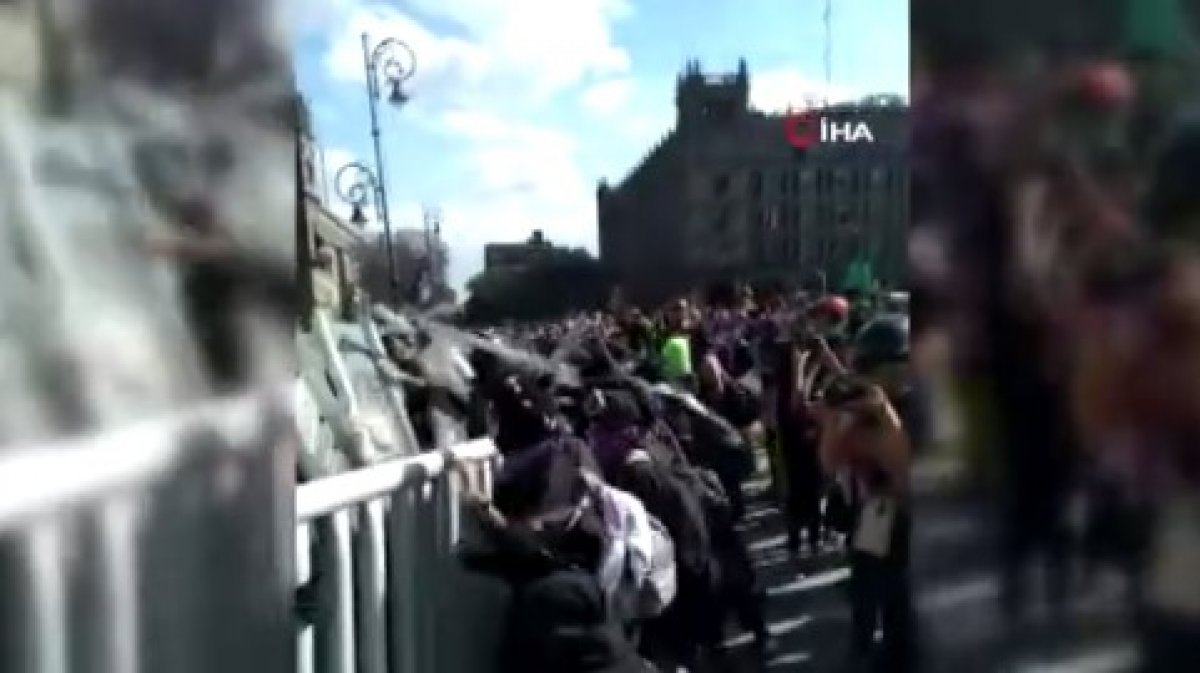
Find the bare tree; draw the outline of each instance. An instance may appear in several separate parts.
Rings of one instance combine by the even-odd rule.
[[[393,233],[392,253],[396,278],[395,289],[389,279],[389,266],[385,239],[382,234],[356,251],[361,285],[370,295],[393,304],[423,304],[442,301],[450,294],[446,274],[449,262],[449,251],[447,246],[440,242],[430,246],[424,232],[417,230],[403,230]],[[435,252],[431,259],[429,252],[431,246]]]

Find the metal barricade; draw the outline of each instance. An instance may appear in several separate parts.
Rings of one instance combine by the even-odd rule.
[[[5,596],[0,628],[0,669],[33,673],[136,673],[169,670],[184,673],[218,670],[236,672],[290,670],[290,657],[250,648],[270,638],[286,638],[288,595],[273,586],[295,580],[278,577],[280,564],[292,564],[292,550],[283,546],[277,523],[291,503],[286,452],[279,451],[286,427],[281,396],[253,394],[195,406],[186,412],[94,434],[24,447],[10,445],[0,456],[0,588]],[[236,535],[236,544],[212,544]]]
[[[311,588],[316,607],[311,625],[302,626],[298,639],[298,669],[304,673],[486,673],[494,669],[504,618],[507,591],[497,582],[465,572],[453,557],[453,548],[461,537],[460,496],[466,490],[488,496],[498,453],[491,439],[479,439],[436,452],[396,459],[300,485],[297,491],[297,567],[300,584]]]

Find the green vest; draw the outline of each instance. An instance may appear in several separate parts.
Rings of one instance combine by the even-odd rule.
[[[686,335],[675,335],[667,339],[661,351],[663,374],[668,380],[676,380],[689,375],[692,373],[690,342]]]

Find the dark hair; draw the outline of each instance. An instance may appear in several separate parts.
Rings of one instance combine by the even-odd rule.
[[[1152,232],[1159,237],[1200,242],[1200,231],[1196,231],[1192,220],[1200,214],[1200,193],[1195,188],[1195,178],[1200,172],[1200,123],[1194,120],[1177,132],[1164,148],[1155,161],[1152,184],[1145,203],[1146,218]]]
[[[1143,245],[1139,246],[1121,245],[1098,252],[1086,262],[1083,271],[1083,291],[1088,298],[1103,302],[1142,297],[1147,289],[1156,285],[1165,267],[1165,250],[1160,246]]]

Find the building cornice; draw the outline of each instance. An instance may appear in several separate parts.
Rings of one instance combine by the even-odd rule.
[[[313,230],[321,239],[338,248],[345,250],[350,250],[366,242],[367,238],[359,228],[339,217],[317,198],[309,194],[306,198],[309,219]]]

